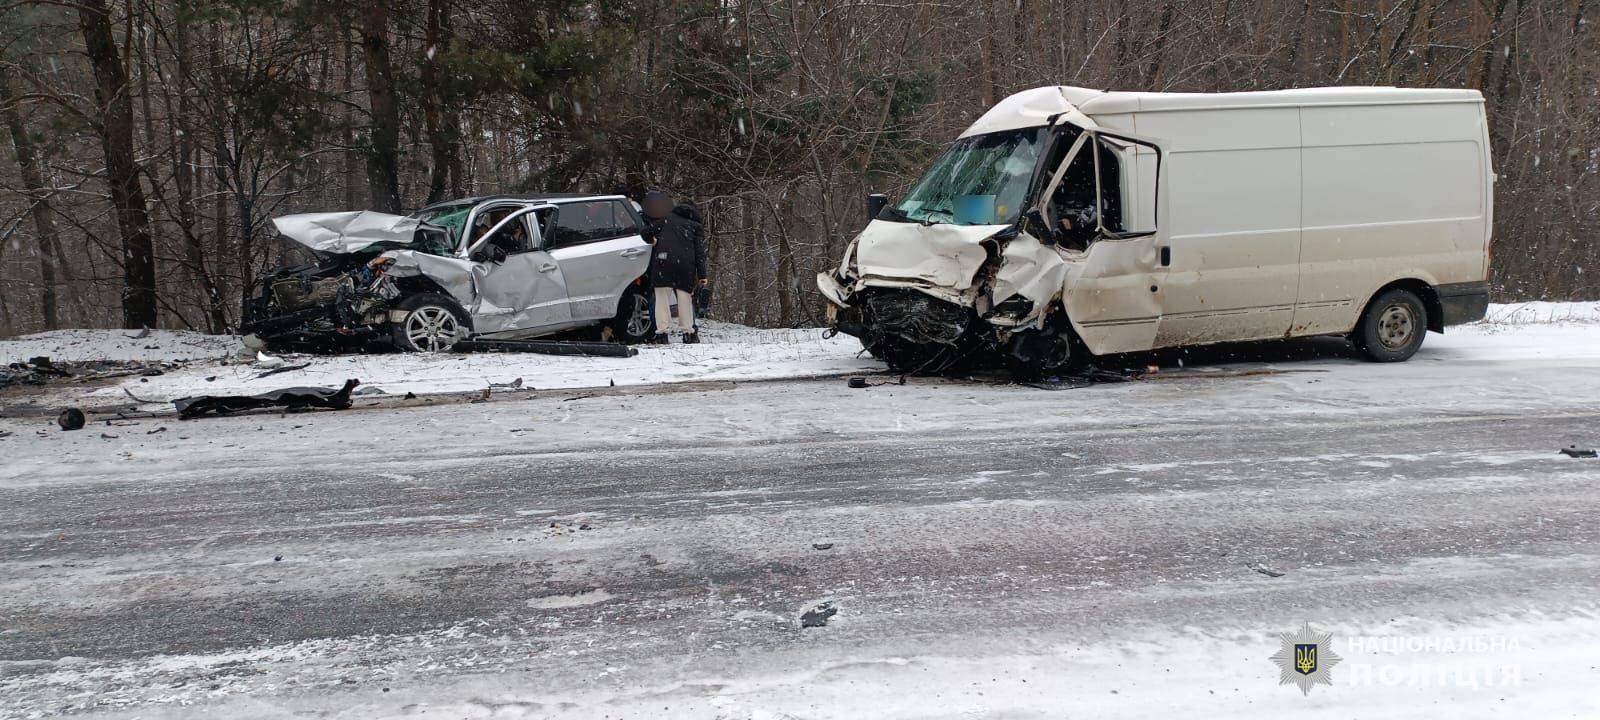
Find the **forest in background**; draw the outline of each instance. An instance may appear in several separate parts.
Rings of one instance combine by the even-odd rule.
[[[1332,85],[1476,88],[1486,95],[1497,181],[1493,280],[1496,299],[1600,299],[1600,114],[1600,46],[1594,26],[1597,0],[1037,0],[722,0],[679,2],[656,0],[0,0],[0,336],[61,327],[171,327],[226,333],[238,323],[242,295],[255,275],[286,261],[269,219],[294,212],[358,209],[405,212],[435,200],[485,194],[657,187],[699,202],[708,222],[717,318],[761,326],[820,325],[813,274],[832,264],[864,222],[863,196],[871,191],[899,194],[954,136],[996,100],[1022,88],[1060,84],[1128,90],[1236,91]]]

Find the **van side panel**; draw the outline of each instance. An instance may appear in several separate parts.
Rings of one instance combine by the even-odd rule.
[[[1299,109],[1303,142],[1303,222],[1300,282],[1292,334],[1307,335],[1352,331],[1366,302],[1381,287],[1396,280],[1415,278],[1434,286],[1484,280],[1488,216],[1486,149],[1483,143],[1482,104],[1475,102],[1347,106],[1305,106]]]
[[[1136,133],[1163,141],[1167,156],[1162,170],[1168,174],[1168,213],[1165,231],[1172,261],[1161,289],[1163,311],[1156,347],[1281,337],[1289,330],[1299,283],[1301,167],[1298,108],[1255,107],[1135,113]]]

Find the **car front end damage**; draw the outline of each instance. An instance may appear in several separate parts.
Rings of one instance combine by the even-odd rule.
[[[421,262],[448,263],[450,258],[433,256],[448,247],[448,236],[442,229],[397,216],[363,212],[359,213],[323,213],[285,217],[274,220],[281,234],[313,251],[317,262],[282,269],[258,277],[245,304],[241,333],[250,347],[319,350],[362,349],[388,343],[392,323],[403,321],[405,312],[394,307],[403,297],[418,292],[445,292],[440,283],[418,271]]]
[[[859,337],[865,349],[900,373],[931,374],[957,371],[977,365],[1000,363],[1023,375],[1047,374],[1065,368],[1071,356],[1070,336],[1059,300],[1071,264],[1063,253],[1013,226],[962,226],[873,220],[848,249],[839,268],[817,275],[818,288],[827,300],[830,331]]]

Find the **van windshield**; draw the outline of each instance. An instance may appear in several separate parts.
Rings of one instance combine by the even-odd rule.
[[[908,221],[965,225],[1011,224],[1017,219],[1042,148],[1049,134],[1048,128],[1037,127],[978,135],[958,140],[932,166],[913,187],[896,209]]]

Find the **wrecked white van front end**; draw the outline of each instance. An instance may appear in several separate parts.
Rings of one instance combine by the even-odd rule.
[[[1072,345],[1062,302],[1074,266],[1084,263],[1086,243],[1066,243],[1055,225],[1098,228],[1092,213],[1079,218],[1058,217],[1039,200],[1062,186],[1062,174],[1053,171],[1072,162],[1093,122],[1073,107],[1070,88],[1042,88],[1011,96],[984,115],[943,154],[895,207],[883,207],[848,249],[838,269],[818,275],[818,288],[828,300],[832,329],[859,337],[867,349],[899,371],[937,373],[996,357],[1015,370],[1038,374],[1065,367]],[[1088,197],[1095,199],[1092,179]]]
[[[829,301],[829,322],[835,330],[859,337],[868,351],[906,372],[940,372],[1005,349],[1014,336],[1042,330],[1048,308],[1057,305],[1069,262],[1062,254],[1012,225],[950,225],[873,220],[850,246],[839,269],[817,275],[818,288]]]

